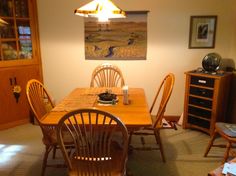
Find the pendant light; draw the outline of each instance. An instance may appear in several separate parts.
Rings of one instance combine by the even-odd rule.
[[[98,21],[101,22],[106,22],[111,18],[125,18],[125,12],[119,8],[110,0],[93,0],[87,4],[77,9],[76,9],[74,13],[77,15],[85,17],[93,17],[98,18]]]

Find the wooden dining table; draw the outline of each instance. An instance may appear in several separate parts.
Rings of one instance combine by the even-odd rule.
[[[100,88],[76,88],[67,96],[61,101],[48,113],[43,117],[41,123],[45,125],[56,126],[63,115],[70,111],[81,108],[96,108],[101,110],[106,111],[116,116],[126,125],[127,129],[131,131],[137,129],[141,127],[146,127],[151,125],[152,123],[151,117],[146,99],[144,90],[141,88],[129,88],[128,93],[128,97],[129,103],[124,105],[123,100],[123,95],[122,88],[118,88],[116,87],[112,88],[98,87]],[[112,104],[104,104],[98,101],[98,95],[107,91],[117,95],[117,102],[113,102]]]

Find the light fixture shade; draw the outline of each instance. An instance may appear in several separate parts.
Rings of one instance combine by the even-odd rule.
[[[99,19],[99,21],[106,21],[110,18],[125,18],[125,12],[119,8],[110,0],[93,0],[87,4],[75,10],[75,14],[80,16],[87,17],[95,17]]]

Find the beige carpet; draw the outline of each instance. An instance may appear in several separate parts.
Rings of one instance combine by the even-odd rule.
[[[205,158],[203,156],[206,146],[209,140],[209,136],[207,134],[193,130],[184,130],[179,126],[177,131],[173,130],[162,130],[161,135],[163,140],[167,163],[163,163],[161,160],[159,151],[135,151],[129,156],[128,165],[128,173],[133,176],[204,176],[211,170],[220,165],[224,151],[224,149],[214,148],[209,152],[209,157]],[[0,176],[39,176],[41,172],[41,166],[44,150],[44,146],[41,141],[41,132],[39,127],[31,124],[27,124],[6,130],[0,131]],[[47,168],[45,176],[61,176],[66,175],[66,169],[60,168],[61,169]],[[146,141],[149,145],[153,145],[155,139],[149,136]],[[139,145],[140,142],[139,138],[134,138],[132,145]],[[50,156],[49,162],[54,162]]]

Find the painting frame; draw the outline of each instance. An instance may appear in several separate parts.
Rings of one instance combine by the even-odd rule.
[[[103,22],[99,22],[93,18],[85,18],[84,22],[85,40],[85,60],[146,60],[147,58],[147,15],[149,11],[143,10],[139,11],[125,11],[127,16],[125,19],[110,19],[110,21],[105,23]]]
[[[216,31],[217,23],[217,16],[215,15],[211,15],[207,16],[191,16],[190,19],[189,41],[188,49],[202,49],[215,48]]]

